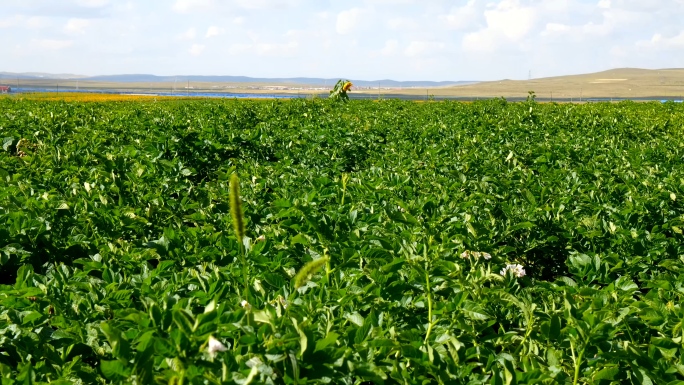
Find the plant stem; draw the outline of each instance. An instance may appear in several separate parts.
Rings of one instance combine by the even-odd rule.
[[[578,355],[579,356],[575,357],[574,349],[574,345],[571,340],[571,351],[574,364],[574,374],[573,385],[577,385],[578,384],[579,374],[581,363],[583,356],[586,347],[579,351]]]
[[[527,330],[523,339],[518,347],[515,352],[516,356],[521,351],[530,335],[533,329],[534,317],[531,311],[527,310],[529,311],[525,311],[525,313],[527,321],[527,326],[526,328]]]
[[[425,338],[424,343],[427,344],[433,325],[432,319],[433,307],[432,296],[431,292],[429,276],[429,272],[428,268],[429,266],[427,258],[427,245],[424,250],[425,262],[425,280],[427,296],[428,304],[428,326]]]
[[[244,290],[243,294],[244,300],[250,301],[249,294],[249,286],[248,269],[247,264],[246,249],[244,245],[241,240],[239,247],[239,251],[241,256],[241,260],[242,270],[244,285]]]
[[[346,189],[347,182],[349,177],[348,174],[343,173],[341,178],[342,186],[342,195],[340,205],[341,208],[344,204]]]
[[[329,287],[331,285],[330,278],[331,269],[330,265],[330,261],[328,258],[328,260],[325,267],[326,269],[326,283]]]
[[[424,342],[427,343],[429,337],[433,326],[432,317],[433,306],[432,301],[432,297],[429,286],[429,276],[427,272],[426,270],[426,273],[427,294],[428,306],[428,327],[425,338]]]

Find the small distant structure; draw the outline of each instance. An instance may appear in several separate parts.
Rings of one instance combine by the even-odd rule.
[[[4,94],[7,93],[11,92],[11,87],[9,86],[4,86],[0,85],[0,93]]]

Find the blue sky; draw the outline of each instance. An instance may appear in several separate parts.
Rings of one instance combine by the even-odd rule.
[[[391,78],[397,80],[467,80],[526,79],[530,70],[533,78],[598,71],[618,67],[659,68],[684,67],[684,0],[370,0],[138,0],[2,0],[0,7],[0,71],[68,73],[91,75],[133,73],[148,73],[160,75],[240,75],[258,77],[340,77],[368,80]]]

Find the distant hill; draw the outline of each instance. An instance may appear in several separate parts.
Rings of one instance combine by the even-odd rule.
[[[127,74],[92,76],[88,76],[64,74],[30,73],[18,73],[0,72],[0,79],[8,80],[25,79],[70,79],[88,81],[129,83],[147,83],[176,82],[180,84],[188,82],[217,83],[257,83],[280,84],[291,84],[315,86],[330,86],[335,84],[339,78],[309,78],[305,77],[287,78],[257,78],[242,76],[200,76],[196,75],[162,76],[147,74]],[[397,81],[388,79],[368,81],[351,79],[355,86],[362,87],[404,87],[439,87],[470,84],[477,82],[471,81]]]
[[[4,72],[0,72],[0,79],[6,80],[7,79],[15,80],[18,79],[81,79],[86,78],[85,76],[72,74],[62,74],[40,73],[33,72],[25,73],[18,73]]]
[[[489,98],[494,97],[517,98],[525,98],[529,91],[534,91],[538,98],[568,100],[579,100],[595,98],[609,99],[613,98],[622,99],[650,98],[657,99],[684,99],[684,69],[680,68],[656,69],[618,68],[599,72],[523,80],[506,80],[482,82],[458,87],[448,87],[435,90],[435,95],[446,95],[460,97],[472,97]]]
[[[510,100],[525,100],[532,90],[539,101],[585,101],[630,99],[635,100],[684,100],[684,68],[652,69],[618,68],[599,72],[523,80],[471,81],[397,81],[388,79],[368,81],[351,79],[355,86],[353,96],[358,97],[406,97],[429,98],[428,94],[437,98],[452,98],[471,100],[505,97]],[[305,77],[283,78],[262,78],[238,76],[161,76],[146,74],[125,74],[101,76],[86,76],[74,74],[55,74],[31,72],[25,73],[0,72],[0,84],[8,85],[15,89],[108,90],[124,90],[128,92],[206,92],[259,94],[266,93],[326,94],[322,87],[331,88],[339,78],[313,78]]]

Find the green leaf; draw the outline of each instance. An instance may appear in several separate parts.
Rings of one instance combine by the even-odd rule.
[[[14,142],[14,138],[12,137],[4,137],[2,141],[2,147],[4,151],[8,151],[10,147],[13,143]]]
[[[204,310],[204,314],[212,312],[216,309],[216,300],[212,300],[206,305]]]
[[[271,204],[275,207],[278,208],[288,208],[292,207],[292,206],[291,202],[285,199],[277,199]]]
[[[34,286],[33,285],[31,278],[33,274],[33,266],[29,264],[25,264],[19,268],[16,274],[16,281],[14,285],[15,289],[21,289],[26,288]]]
[[[559,316],[557,315],[552,315],[549,330],[549,339],[553,341],[557,340],[559,338],[561,330],[561,321]]]
[[[298,333],[300,338],[299,340],[300,344],[300,356],[303,356],[307,349],[308,345],[308,338],[304,332],[300,328],[296,319],[295,318],[291,318],[291,320],[295,329]]]
[[[394,258],[391,262],[384,265],[379,269],[384,273],[389,273],[399,271],[401,268],[406,262],[406,260],[402,258]],[[387,258],[392,256],[390,254],[385,252],[387,254]]]
[[[465,316],[473,320],[482,321],[491,318],[491,316],[485,312],[483,308],[479,305],[475,303],[470,301],[466,301],[461,311],[463,312]]]
[[[100,328],[105,335],[112,349],[113,356],[117,358],[126,360],[130,359],[130,344],[121,331],[108,323],[109,322],[105,322],[100,324]]]
[[[563,276],[556,278],[557,282],[558,282],[563,284],[567,286],[573,287],[577,287],[577,283],[571,278]]]
[[[263,274],[264,279],[267,283],[276,288],[279,289],[285,286],[286,282],[282,275],[275,273],[271,273],[267,272]]]
[[[639,289],[639,288],[632,280],[627,277],[624,276],[619,278],[615,281],[615,287],[623,291],[629,292],[631,293]]]
[[[178,327],[184,333],[188,336],[192,335],[194,328],[195,321],[192,316],[183,310],[173,310],[172,316],[174,322]]]
[[[323,350],[324,349],[328,346],[336,342],[339,336],[340,335],[334,332],[329,332],[324,339],[320,340],[319,339],[316,343],[315,351]]]
[[[388,211],[388,214],[389,218],[396,222],[413,225],[418,225],[418,222],[415,217],[413,217],[410,213],[406,212],[392,211]]]
[[[156,303],[152,303],[149,308],[149,315],[154,325],[158,328],[162,326],[162,312],[160,308]]]
[[[504,369],[503,373],[504,377],[504,383],[507,385],[517,385],[517,378],[515,369],[512,362],[508,360],[503,360],[502,365],[503,363]]]
[[[607,380],[614,380],[615,376],[620,373],[620,369],[617,367],[607,367],[598,371],[593,377],[594,381]]]
[[[364,323],[364,317],[359,314],[356,312],[349,314],[350,313],[345,314],[344,317],[351,322],[359,327],[362,327]]]
[[[34,311],[33,311],[23,317],[23,321],[22,323],[23,325],[32,324],[36,321],[41,319],[45,316],[42,313]]]
[[[19,372],[16,379],[18,384],[27,385],[32,385],[35,383],[36,375],[33,366],[30,361],[26,363],[20,364],[18,368]]]
[[[534,228],[535,226],[535,224],[531,222],[522,222],[508,228],[508,233],[523,229],[527,229]]]
[[[267,309],[263,309],[265,310],[261,310],[253,312],[253,315],[255,322],[270,324],[272,327],[273,325],[273,316],[271,312]]]
[[[302,244],[303,245],[309,245],[310,243],[308,239],[305,235],[300,233],[290,239],[290,245]]]
[[[372,322],[371,317],[367,317],[364,322],[362,326],[358,328],[355,334],[354,342],[355,344],[359,344],[363,343],[368,336],[370,331],[372,328]]]
[[[637,373],[637,377],[640,381],[642,385],[653,385],[653,383],[649,376],[647,374],[645,370],[641,368],[639,368]]]
[[[113,380],[118,380],[129,377],[130,370],[127,366],[126,362],[121,360],[114,360],[110,361],[106,360],[100,360],[100,368],[102,372],[108,379]]]

